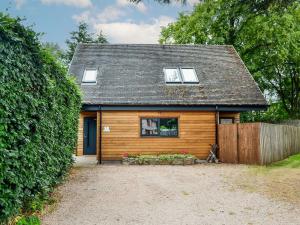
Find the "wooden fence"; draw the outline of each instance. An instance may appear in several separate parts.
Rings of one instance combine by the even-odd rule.
[[[284,159],[289,156],[300,152],[300,127],[282,125],[278,125],[262,123],[244,123],[242,124],[223,124],[218,126],[218,139],[220,151],[219,152],[219,157],[222,162],[229,163],[258,164],[266,165],[267,164]]]

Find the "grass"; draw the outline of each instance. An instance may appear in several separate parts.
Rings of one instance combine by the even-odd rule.
[[[300,169],[300,154],[295,154],[297,155],[293,155],[283,160],[276,162],[266,166],[260,166],[254,165],[249,167],[250,169],[250,173],[254,174],[255,175],[266,175],[270,173],[271,171],[275,171],[279,170],[284,171],[291,169]]]
[[[60,200],[60,196],[56,192],[52,192],[46,198],[40,197],[42,198],[38,198],[33,201],[23,209],[21,214],[12,219],[8,224],[9,225],[41,225],[41,222],[40,217],[45,214],[51,212],[55,209],[58,202]]]
[[[53,190],[45,195],[38,196],[33,200],[24,205],[24,208],[19,212],[21,213],[13,218],[11,218],[7,225],[41,225],[41,219],[40,219],[42,216],[55,210],[62,197],[62,196],[58,191],[58,187],[64,184],[75,172],[74,171],[74,167],[71,171],[70,169],[68,176],[65,176],[61,183],[56,186]]]
[[[298,191],[300,186],[300,154],[296,154],[285,159],[271,164],[267,166],[248,166],[249,170],[245,171],[242,175],[235,179],[232,183],[234,183],[239,187],[249,192],[256,192],[267,196],[273,199],[281,200],[300,205],[300,192]]]
[[[270,165],[266,167],[273,169],[271,168],[300,168],[300,154],[296,154],[296,155],[291,156],[286,159],[284,159],[284,160],[273,163]]]

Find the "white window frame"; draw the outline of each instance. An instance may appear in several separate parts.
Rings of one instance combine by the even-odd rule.
[[[199,83],[199,81],[196,71],[194,67],[180,67],[180,75],[182,79],[182,82],[186,84],[195,84]],[[183,70],[185,69],[191,69],[193,72],[196,78],[196,81],[185,81],[184,78],[182,69]]]
[[[168,84],[199,84],[199,80],[198,76],[194,67],[167,67],[163,68],[165,83]],[[172,82],[173,81],[167,81],[167,77],[166,72],[167,69],[175,69],[177,70],[179,75],[180,81],[176,81]],[[196,78],[196,81],[184,81],[184,78],[182,70],[184,69],[192,69]]]
[[[183,82],[180,70],[180,68],[176,67],[167,67],[163,69],[164,73],[164,75],[165,83],[172,84],[181,84]],[[166,70],[167,70],[169,69],[173,69],[177,70],[179,75],[180,81],[167,81],[167,77]]]
[[[82,79],[82,83],[85,84],[96,84],[97,82],[98,70],[95,68],[85,68],[84,73]],[[85,78],[87,71],[95,71],[96,73],[95,81],[86,81]]]

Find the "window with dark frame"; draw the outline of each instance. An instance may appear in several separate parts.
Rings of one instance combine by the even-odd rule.
[[[234,118],[230,117],[225,117],[227,118],[224,117],[222,118],[220,118],[220,124],[233,124],[234,122]]]
[[[178,118],[141,118],[141,136],[146,137],[178,137]]]

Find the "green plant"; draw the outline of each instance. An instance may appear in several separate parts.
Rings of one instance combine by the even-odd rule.
[[[133,164],[139,163],[138,164],[142,165],[146,165],[151,164],[151,165],[160,164],[170,164],[174,161],[180,161],[185,162],[186,165],[191,164],[196,158],[196,157],[190,154],[161,154],[159,155],[140,155],[133,157],[125,157],[127,161],[127,159],[132,160],[136,163]]]
[[[47,196],[54,186],[60,182],[72,164],[72,154],[76,145],[78,120],[81,103],[80,93],[75,81],[68,76],[66,69],[46,50],[42,47],[39,41],[39,35],[30,28],[22,26],[22,20],[12,18],[0,12],[0,223],[5,222],[12,216],[19,214],[22,208],[27,208],[31,210],[37,210],[41,208],[42,203],[36,200],[38,196]]]
[[[158,157],[160,161],[165,161],[169,162],[173,160],[173,159],[172,155],[162,154],[163,155],[159,155]]]
[[[33,216],[27,216],[29,217],[25,216],[23,217],[17,221],[16,225],[40,225],[41,223],[40,219],[36,216],[32,215]]]
[[[201,4],[197,4],[191,13],[181,13],[176,22],[170,24],[162,29],[160,43],[169,44],[208,44],[233,45],[245,63],[247,67],[262,90],[270,100],[280,102],[284,115],[279,114],[275,115],[276,119],[281,119],[283,115],[295,119],[300,118],[300,81],[299,77],[300,69],[299,51],[300,47],[300,7],[299,0],[267,0],[253,1],[249,0],[245,1],[237,0],[205,0]],[[273,112],[269,111],[263,119],[274,120],[274,118],[267,116]]]
[[[138,155],[128,154],[128,157],[131,158],[136,158],[137,156]]]
[[[291,156],[286,159],[270,164],[272,165],[267,166],[267,168],[271,168],[269,169],[276,168],[300,168],[300,154],[296,154]]]
[[[251,112],[245,112],[241,113],[241,122],[263,122],[274,123],[282,121],[289,119],[289,115],[287,113],[284,109],[281,103],[280,102],[278,103],[274,103],[269,107],[267,111],[261,112],[260,111],[256,112],[255,111]]]

